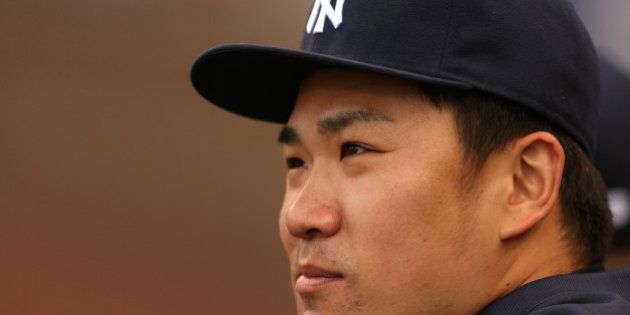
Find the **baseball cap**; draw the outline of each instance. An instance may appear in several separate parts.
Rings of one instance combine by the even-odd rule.
[[[504,98],[528,109],[560,127],[577,141],[590,157],[593,151],[599,92],[599,73],[596,53],[590,37],[571,4],[562,0],[315,0],[307,21],[300,50],[259,45],[241,44],[224,45],[209,49],[197,59],[191,70],[191,80],[196,90],[207,100],[224,109],[245,116],[265,121],[285,123],[291,114],[300,85],[305,76],[317,69],[334,67],[369,71],[414,81],[428,85],[459,90],[478,90]]]

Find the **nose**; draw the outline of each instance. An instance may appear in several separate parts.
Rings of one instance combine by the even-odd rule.
[[[284,214],[286,227],[292,236],[302,239],[310,239],[318,237],[330,237],[336,234],[340,229],[342,225],[342,216],[339,202],[337,196],[338,191],[333,184],[330,177],[322,176],[316,177],[312,173],[310,177],[301,188],[294,200],[286,209]]]

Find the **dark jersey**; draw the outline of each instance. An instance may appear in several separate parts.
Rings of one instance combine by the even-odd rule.
[[[606,272],[602,269],[592,267],[570,274],[550,277],[534,281],[523,286],[487,306],[480,314],[485,315],[511,315],[526,314],[549,315],[553,314],[562,315],[602,314],[611,315],[630,315],[630,268]]]

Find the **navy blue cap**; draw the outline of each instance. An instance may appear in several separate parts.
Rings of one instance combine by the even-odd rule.
[[[336,0],[315,0],[307,22],[300,50],[245,44],[226,45],[212,48],[200,56],[193,66],[191,76],[194,87],[204,98],[225,109],[251,118],[280,123],[286,122],[292,111],[299,86],[306,75],[316,69],[333,67],[364,70],[411,80],[429,85],[462,90],[476,89],[508,99],[544,117],[567,132],[591,155],[593,151],[600,83],[597,57],[591,39],[571,4],[563,0]]]

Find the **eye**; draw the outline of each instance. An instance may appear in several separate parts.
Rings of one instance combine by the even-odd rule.
[[[290,169],[294,169],[302,167],[305,165],[304,161],[298,158],[292,157],[286,159],[287,168]]]
[[[341,159],[345,158],[345,157],[358,154],[363,153],[368,151],[369,150],[363,147],[363,146],[352,143],[347,143],[342,145],[341,152]]]

